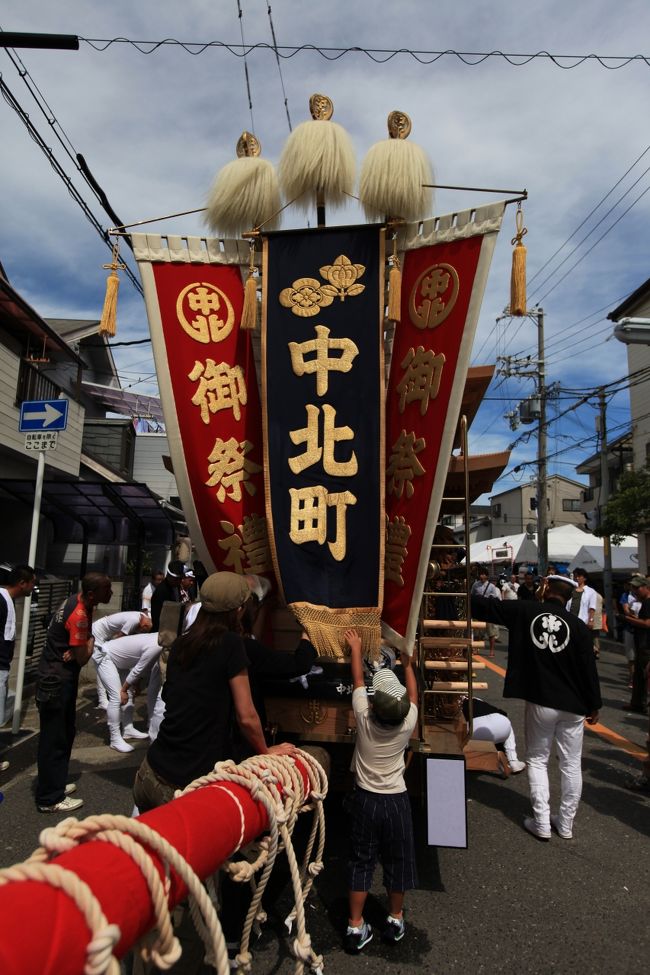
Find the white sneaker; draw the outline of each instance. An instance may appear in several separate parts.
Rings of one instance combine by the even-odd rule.
[[[122,739],[115,739],[110,742],[110,747],[115,750],[121,753],[128,753],[134,750],[132,746]]]
[[[65,795],[69,796],[77,791],[77,787],[75,783],[68,783],[65,787]]]
[[[516,760],[510,761],[509,759],[508,763],[512,774],[518,774],[526,769],[526,763],[520,760]]]
[[[547,841],[551,839],[551,832],[550,827],[547,832],[542,829],[533,818],[527,817],[523,820],[524,829],[540,840]]]
[[[573,838],[572,830],[562,826],[561,824],[560,817],[555,815],[551,815],[550,818],[552,828],[561,838],[569,840]]]
[[[42,813],[69,813],[81,807],[84,803],[82,799],[78,798],[72,798],[67,796],[59,802],[49,806],[38,806],[38,811]]]
[[[10,765],[9,761],[4,760],[0,762],[0,771],[6,771],[10,766]]]
[[[144,740],[149,738],[148,732],[142,732],[138,730],[132,725],[131,725],[124,728],[123,734],[123,738],[140,739]]]

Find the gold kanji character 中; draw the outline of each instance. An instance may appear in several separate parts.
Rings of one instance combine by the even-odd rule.
[[[231,367],[226,362],[216,363],[209,357],[204,364],[197,360],[188,377],[193,381],[199,380],[198,387],[191,400],[194,405],[200,407],[202,421],[207,425],[210,420],[210,413],[214,414],[225,409],[232,409],[235,420],[241,419],[240,405],[247,405],[247,392],[243,371],[239,365]]]
[[[358,469],[356,454],[353,450],[348,461],[337,462],[334,457],[334,450],[336,442],[354,439],[354,432],[349,426],[335,427],[336,409],[325,403],[322,408],[323,416],[323,446],[319,446],[319,418],[320,408],[313,405],[306,405],[307,417],[307,427],[289,432],[290,438],[294,445],[305,444],[306,448],[303,454],[290,458],[288,462],[292,472],[297,474],[322,460],[325,472],[332,476],[354,476]]]
[[[403,516],[396,516],[394,520],[387,523],[387,531],[385,561],[385,579],[401,586],[405,585],[402,575],[402,569],[404,561],[408,553],[407,546],[411,533],[411,529]]]
[[[301,343],[295,342],[288,342],[291,357],[291,361],[294,374],[300,377],[306,374],[316,374],[316,390],[319,397],[324,395],[328,392],[329,371],[336,371],[346,373],[350,371],[354,358],[359,354],[358,346],[349,338],[329,339],[330,331],[326,326],[315,325],[316,338]],[[330,356],[329,352],[341,352],[341,356]],[[306,361],[305,357],[312,354],[315,356]]]
[[[254,445],[248,440],[239,442],[232,436],[227,442],[218,437],[208,458],[209,462],[208,469],[210,476],[206,482],[206,486],[217,487],[217,497],[220,502],[224,501],[226,497],[236,502],[241,501],[242,497],[241,484],[252,497],[256,492],[256,486],[248,480],[250,475],[261,471],[261,467],[246,457]]]
[[[439,392],[443,369],[446,358],[442,353],[435,355],[432,350],[425,350],[422,346],[418,346],[417,350],[410,348],[401,364],[404,373],[396,388],[400,400],[399,405],[399,412],[403,413],[407,404],[418,400],[420,404],[420,413],[424,416],[428,408],[430,399],[435,399]]]
[[[335,540],[327,544],[335,561],[342,561],[346,554],[346,517],[347,507],[356,504],[356,497],[350,492],[329,493],[323,485],[289,490],[291,502],[290,529],[289,536],[296,545],[314,541],[323,546],[327,539],[327,507],[336,507],[336,525]]]
[[[388,487],[389,492],[401,498],[405,489],[407,498],[412,498],[414,491],[412,481],[415,476],[420,476],[425,473],[425,469],[418,460],[416,455],[425,448],[425,441],[423,437],[417,438],[413,432],[408,434],[403,429],[393,447],[387,469]]]

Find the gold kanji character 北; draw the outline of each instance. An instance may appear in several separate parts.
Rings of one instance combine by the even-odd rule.
[[[204,364],[197,360],[188,377],[193,381],[199,380],[198,387],[191,400],[194,405],[200,407],[202,421],[207,425],[210,420],[210,413],[214,414],[225,409],[232,409],[235,420],[241,419],[240,405],[247,405],[247,391],[242,368],[238,365],[230,367],[226,362],[216,363],[209,357]]]
[[[420,463],[416,455],[426,447],[424,438],[416,438],[413,432],[407,434],[403,429],[393,447],[387,469],[388,491],[401,498],[406,489],[406,498],[412,498],[414,491],[412,481],[415,476],[420,476],[425,473],[425,469]]]
[[[236,502],[241,501],[242,497],[241,484],[252,497],[256,492],[256,487],[249,479],[250,475],[261,471],[262,467],[246,457],[254,445],[248,440],[239,442],[232,436],[227,442],[218,437],[208,458],[209,462],[208,469],[210,476],[205,483],[210,487],[217,487],[217,498],[221,503],[227,497]]]
[[[399,412],[403,413],[407,404],[417,400],[420,404],[420,413],[424,416],[428,408],[430,399],[435,399],[439,392],[445,357],[442,353],[436,354],[431,350],[425,350],[423,346],[418,346],[417,350],[410,348],[401,364],[405,372],[396,387],[400,400],[399,405]]]
[[[301,343],[295,342],[288,342],[291,357],[291,361],[294,374],[300,377],[306,374],[316,374],[316,391],[319,396],[323,396],[328,392],[329,374],[330,370],[345,373],[350,371],[354,358],[359,354],[358,346],[349,338],[329,338],[331,330],[324,326],[315,325],[316,338]],[[330,356],[330,352],[341,352],[336,356]],[[313,354],[313,358],[306,360],[305,356]]]
[[[396,516],[392,521],[388,521],[385,558],[385,578],[400,586],[404,586],[404,580],[402,576],[402,569],[405,558],[408,553],[407,546],[411,533],[411,529],[403,516]]]
[[[293,473],[297,474],[322,460],[324,471],[331,476],[354,476],[358,469],[356,454],[352,451],[349,461],[336,461],[334,457],[334,449],[337,442],[354,439],[354,431],[348,426],[335,427],[336,411],[334,407],[324,403],[322,408],[323,418],[323,446],[319,446],[319,421],[320,407],[306,404],[307,418],[307,426],[290,432],[290,439],[294,445],[306,444],[306,448],[303,454],[288,459],[289,466]]]
[[[350,492],[329,493],[323,485],[296,489],[290,487],[291,508],[289,537],[297,545],[312,541],[322,545],[327,541],[327,507],[336,507],[336,527],[335,540],[327,544],[335,561],[342,561],[346,554],[346,507],[356,505],[356,497]]]

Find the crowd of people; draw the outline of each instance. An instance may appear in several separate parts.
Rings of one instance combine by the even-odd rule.
[[[112,599],[111,579],[101,573],[87,573],[78,591],[63,602],[50,622],[39,664],[35,695],[40,719],[36,805],[42,813],[70,813],[84,805],[68,775],[75,734],[76,701],[81,668],[92,658],[97,674],[98,706],[106,710],[109,746],[122,754],[134,750],[129,740],[148,739],[148,748],[135,777],[133,793],[137,811],[144,812],[171,800],[174,794],[227,758],[239,761],[248,754],[296,755],[291,742],[269,745],[264,728],[264,678],[308,675],[316,660],[316,651],[304,633],[293,654],[277,653],[261,641],[269,585],[267,579],[224,572],[208,575],[172,560],[165,571],[153,573],[138,610],[96,617],[98,608]],[[547,575],[537,580],[530,570],[491,580],[489,570],[480,567],[471,592],[472,617],[487,622],[486,652],[493,657],[500,626],[509,634],[504,696],[525,701],[525,762],[518,758],[513,728],[505,711],[475,698],[473,710],[474,735],[500,743],[512,773],[527,771],[532,813],[522,824],[538,841],[547,842],[553,833],[570,841],[582,789],[581,756],[585,723],[597,724],[601,705],[597,667],[599,631],[603,630],[602,599],[579,568],[571,578],[551,566]],[[405,781],[405,752],[418,720],[418,687],[410,654],[401,654],[403,684],[390,664],[369,671],[363,662],[360,635],[352,628],[345,635],[350,655],[356,735],[352,767],[356,787],[345,803],[350,818],[349,919],[344,941],[348,952],[359,953],[374,935],[362,912],[378,860],[383,867],[388,909],[381,938],[393,944],[405,937],[404,894],[417,885],[411,812]],[[623,642],[629,669],[632,710],[647,711],[647,687],[650,670],[650,579],[635,575],[620,600]],[[15,601],[33,590],[36,575],[30,566],[18,566],[0,593],[0,724],[7,718],[7,679],[15,642]],[[148,728],[142,731],[134,725],[134,696],[147,684]],[[548,767],[553,752],[558,756],[561,796],[552,813]],[[633,787],[649,790],[649,763]]]

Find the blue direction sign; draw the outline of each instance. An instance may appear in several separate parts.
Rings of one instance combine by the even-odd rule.
[[[21,404],[19,427],[19,432],[44,431],[61,431],[66,429],[67,423],[69,402],[66,398],[42,401],[26,401]]]

